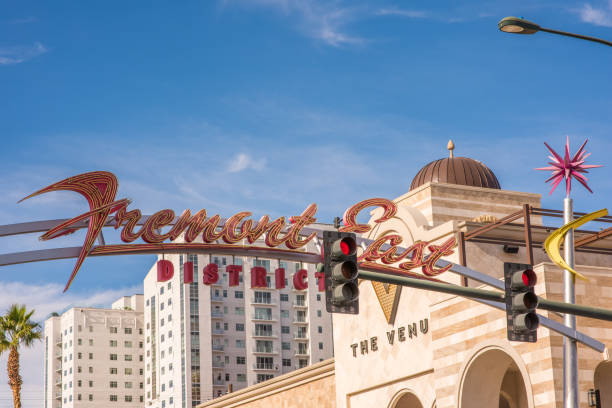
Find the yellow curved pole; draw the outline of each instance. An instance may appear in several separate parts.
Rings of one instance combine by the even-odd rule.
[[[603,209],[585,215],[564,225],[560,228],[556,230],[547,237],[544,243],[544,247],[550,259],[556,264],[562,268],[571,272],[576,276],[587,281],[589,280],[583,275],[571,268],[562,257],[560,253],[560,248],[567,232],[571,229],[575,229],[584,224],[595,219],[608,215],[607,209]]]

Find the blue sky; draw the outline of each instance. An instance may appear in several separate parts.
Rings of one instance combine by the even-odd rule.
[[[418,169],[428,162],[448,155],[445,146],[450,137],[456,143],[456,154],[484,161],[497,175],[504,189],[543,193],[543,207],[560,209],[562,192],[549,196],[544,174],[531,170],[546,164],[545,140],[560,150],[568,134],[574,149],[588,136],[591,163],[607,165],[592,172],[593,196],[580,187],[574,189],[575,209],[585,211],[606,207],[612,200],[612,182],[607,158],[612,150],[612,49],[598,44],[542,33],[527,37],[498,32],[496,24],[504,16],[517,15],[549,27],[612,40],[612,1],[405,1],[227,0],[190,2],[5,2],[0,13],[0,172],[0,224],[72,217],[87,210],[85,200],[72,193],[55,193],[16,204],[25,195],[71,175],[94,170],[114,171],[120,182],[119,196],[133,198],[132,207],[149,214],[160,209],[205,209],[226,216],[241,210],[274,216],[299,214],[311,201],[319,204],[319,221],[328,222],[353,203],[374,196],[393,198],[405,193]],[[107,304],[122,293],[136,290],[154,258],[146,256],[87,259],[68,294],[60,294],[74,260],[2,267],[0,279],[4,307],[17,300],[37,309],[37,319],[70,304]],[[40,244],[36,236],[0,238],[3,253],[81,243],[81,235]],[[25,369],[40,373],[40,350],[26,358]],[[0,381],[0,406],[9,389]],[[31,398],[25,407],[37,405],[35,388]],[[32,383],[40,384],[39,374],[32,374]]]

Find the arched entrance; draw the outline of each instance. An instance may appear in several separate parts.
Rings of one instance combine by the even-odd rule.
[[[601,406],[604,407],[612,406],[612,361],[603,361],[596,367],[594,375],[594,383],[595,389],[599,390],[601,402]]]
[[[390,404],[388,408],[424,408],[420,401],[416,395],[409,391],[404,391],[397,394]]]
[[[459,408],[497,407],[502,408],[529,408],[528,398],[524,378],[514,359],[506,352],[498,348],[491,348],[476,355],[466,367],[462,379],[459,397],[460,403]]]

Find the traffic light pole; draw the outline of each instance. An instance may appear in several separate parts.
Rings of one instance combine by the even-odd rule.
[[[466,287],[440,282],[435,282],[427,280],[359,269],[359,279],[363,279],[404,286],[456,295],[476,299],[505,303],[505,294],[501,292],[475,288]],[[603,320],[612,321],[612,310],[584,306],[553,301],[540,298],[537,308],[539,309],[581,316]]]

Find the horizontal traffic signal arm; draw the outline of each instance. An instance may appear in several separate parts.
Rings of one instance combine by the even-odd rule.
[[[369,280],[386,283],[445,293],[471,298],[505,303],[505,295],[501,292],[460,286],[446,283],[389,274],[376,271],[374,267],[369,265],[363,269],[359,269],[359,278]],[[539,303],[537,309],[545,310],[563,313],[609,321],[612,321],[612,310],[605,309],[553,301],[541,298],[539,298]]]

